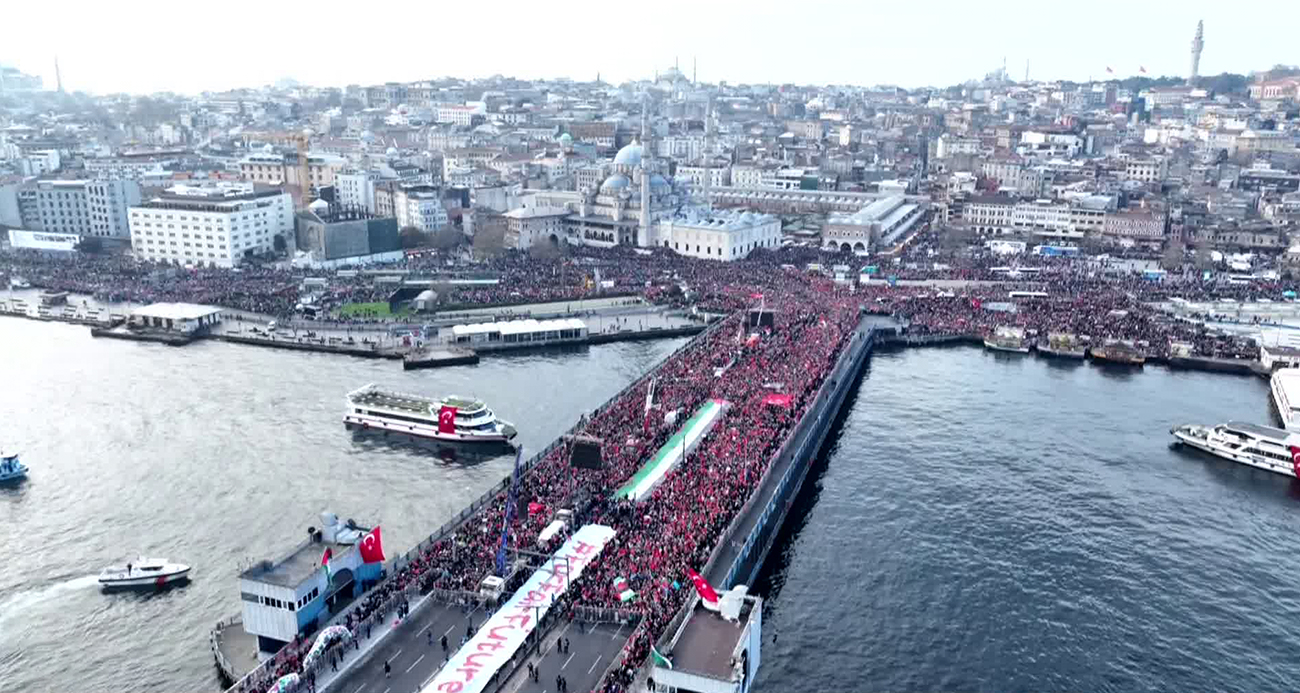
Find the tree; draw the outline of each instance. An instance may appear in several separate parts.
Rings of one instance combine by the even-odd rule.
[[[449,226],[441,229],[433,234],[430,240],[431,245],[440,250],[448,250],[456,248],[465,241],[465,236],[456,229]]]
[[[506,224],[502,223],[483,223],[476,226],[472,242],[472,247],[476,256],[481,257],[488,257],[497,255],[505,251]]]
[[[401,247],[405,249],[422,247],[429,245],[430,239],[428,234],[413,226],[406,226],[401,229],[399,233]]]
[[[287,243],[282,234],[276,234],[273,238],[273,247],[276,253],[282,253],[286,251],[287,247]]]
[[[1162,256],[1161,265],[1164,269],[1171,272],[1179,269],[1183,263],[1184,257],[1184,243],[1180,240],[1171,240],[1168,244]]]
[[[560,248],[548,240],[544,240],[534,244],[529,249],[529,253],[530,257],[540,260],[549,260],[558,259],[562,254]]]
[[[1198,270],[1203,271],[1212,267],[1212,258],[1210,249],[1207,243],[1201,242],[1197,244],[1195,254],[1195,265]]]
[[[103,252],[104,248],[102,238],[94,236],[84,236],[75,248],[81,253],[96,254]]]

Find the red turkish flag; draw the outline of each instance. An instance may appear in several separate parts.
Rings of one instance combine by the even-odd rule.
[[[707,603],[716,605],[719,598],[715,591],[704,578],[692,569],[688,569],[688,575],[702,600]]]
[[[1298,447],[1293,445],[1288,447],[1292,456],[1293,466],[1293,470],[1296,476],[1300,479],[1300,447]]]
[[[455,416],[457,411],[457,407],[446,406],[442,406],[439,413],[438,433],[455,433]]]
[[[363,563],[367,564],[381,562],[385,560],[382,545],[381,528],[377,526],[361,540],[359,547],[360,553]]]

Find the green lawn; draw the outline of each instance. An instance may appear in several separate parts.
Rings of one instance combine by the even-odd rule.
[[[371,302],[367,303],[352,303],[341,306],[338,311],[341,316],[388,317],[395,315],[405,315],[410,312],[405,308],[395,314],[390,311],[389,306],[387,302]]]

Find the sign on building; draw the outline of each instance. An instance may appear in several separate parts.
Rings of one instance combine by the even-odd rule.
[[[73,252],[82,238],[77,234],[55,233],[10,229],[8,235],[11,247],[48,251],[56,251]]]

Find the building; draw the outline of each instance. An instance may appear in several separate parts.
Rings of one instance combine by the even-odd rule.
[[[469,127],[475,124],[475,117],[481,122],[485,121],[486,110],[482,103],[473,106],[467,105],[455,105],[449,104],[439,105],[436,110],[436,122],[442,124],[450,124],[461,127]]]
[[[431,186],[409,186],[397,188],[393,193],[393,215],[396,219],[399,228],[413,227],[425,232],[435,232],[447,226],[450,221],[441,199],[441,193],[438,188]]]
[[[1164,237],[1165,221],[1163,215],[1140,211],[1108,214],[1103,225],[1102,234],[1115,241],[1125,245],[1136,245],[1156,246],[1163,243]]]
[[[697,188],[704,186],[707,175],[709,187],[722,187],[731,185],[731,167],[720,166],[682,165],[677,167],[675,175],[676,180],[687,183]]]
[[[130,236],[127,215],[128,208],[140,202],[141,193],[139,184],[132,180],[78,180],[47,180],[37,182],[35,189],[36,209],[39,229],[50,232],[114,238],[126,238]]]
[[[128,317],[127,323],[129,327],[139,329],[150,329],[191,335],[208,329],[220,322],[222,311],[220,307],[186,303],[155,303],[132,311]]]
[[[318,199],[299,213],[296,243],[298,249],[309,253],[312,263],[316,265],[350,259],[370,261],[394,260],[401,259],[402,251],[397,220],[393,217],[377,217],[361,207],[349,207],[342,205],[330,205]]]
[[[571,212],[561,207],[522,207],[503,213],[506,223],[505,246],[511,248],[526,249],[544,241],[556,245],[566,236],[564,222]]]
[[[877,243],[891,245],[904,233],[912,227],[921,216],[922,206],[918,203],[910,203],[904,195],[893,195],[877,200],[854,213],[837,213],[828,215],[822,236],[822,243],[826,250],[862,253],[870,252]]]
[[[273,251],[275,236],[287,238],[294,232],[293,202],[291,196],[279,188],[271,188],[250,183],[225,183],[206,186],[175,186],[167,189],[159,196],[130,208],[129,226],[133,250],[139,259],[155,262],[168,262],[185,265],[236,266],[248,255]]]
[[[1300,100],[1300,77],[1289,77],[1280,79],[1257,82],[1248,86],[1250,98],[1257,101],[1262,100]]]
[[[376,176],[369,171],[350,169],[339,172],[335,177],[336,203],[345,208],[363,208],[372,214],[376,214],[375,191]]]
[[[111,157],[85,158],[84,165],[87,172],[98,178],[121,178],[137,180],[147,177],[164,174],[166,170],[176,164],[177,158],[168,155],[152,154],[127,154]]]
[[[40,176],[47,175],[57,172],[61,167],[62,162],[59,150],[55,149],[31,150],[20,160],[20,172],[26,176]]]
[[[1149,157],[1151,158],[1131,159],[1125,162],[1124,179],[1148,183],[1161,183],[1167,176],[1167,162],[1165,158],[1160,156]]]
[[[369,530],[340,523],[336,515],[322,513],[322,529],[312,528],[309,538],[284,557],[274,561],[264,560],[241,572],[239,579],[242,599],[242,626],[247,633],[256,636],[259,649],[264,652],[275,652],[299,635],[313,631],[333,614],[336,608],[360,595],[366,586],[380,577],[382,562],[364,563],[358,543]],[[330,555],[328,572],[322,568],[322,560],[327,550]]]
[[[1010,230],[1015,202],[1013,198],[1003,195],[977,195],[966,200],[963,206],[961,221],[979,234],[1001,234]]]
[[[702,216],[692,209],[683,214],[659,222],[656,229],[655,244],[670,248],[679,254],[697,258],[728,261],[744,258],[757,248],[778,248],[782,239],[780,218],[771,215],[727,210],[711,210]]]
[[[89,228],[86,235],[104,237],[125,239],[130,237],[129,220],[129,208],[141,202],[141,187],[135,180],[127,178],[100,179],[87,182],[85,187],[89,210]]]

